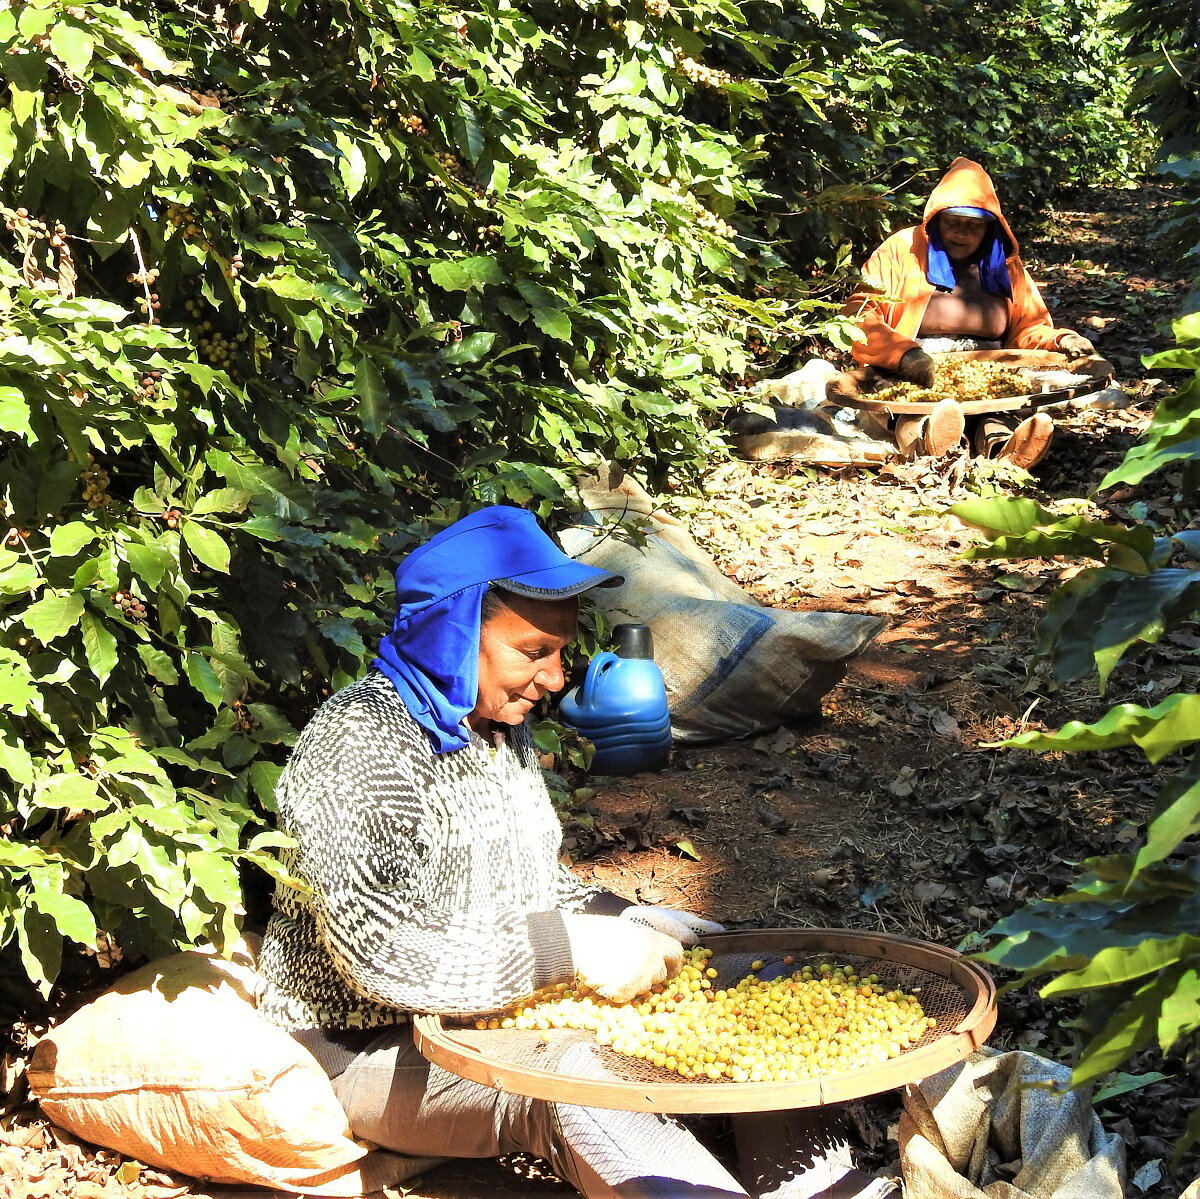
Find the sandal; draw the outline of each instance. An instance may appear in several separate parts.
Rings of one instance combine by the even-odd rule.
[[[920,455],[940,458],[956,447],[962,440],[965,429],[965,419],[960,405],[952,399],[945,399],[938,402],[926,417],[902,416],[897,419],[894,431],[895,440],[900,453],[909,459]]]
[[[987,416],[980,419],[974,431],[972,439],[972,448],[977,456],[987,459],[998,458],[1014,432],[1014,427],[998,417]]]
[[[998,459],[1011,462],[1025,470],[1030,470],[1044,458],[1050,446],[1054,432],[1054,422],[1046,413],[1038,412],[1022,421],[1005,441],[996,455]]]

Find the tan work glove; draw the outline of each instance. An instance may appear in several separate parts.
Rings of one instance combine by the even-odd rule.
[[[563,917],[578,979],[602,996],[615,1002],[624,1002],[649,990],[654,984],[666,981],[677,973],[682,965],[683,951],[679,941],[653,929],[635,924],[615,916],[564,913]]]
[[[620,912],[619,917],[653,929],[677,940],[685,947],[697,944],[704,936],[724,932],[725,926],[687,912],[654,905],[631,905]]]
[[[1061,336],[1058,342],[1057,351],[1072,358],[1079,358],[1095,354],[1093,343],[1085,337],[1073,331],[1068,331]]]
[[[934,382],[935,365],[932,357],[919,347],[913,347],[904,353],[897,365],[896,371],[903,378],[925,388],[931,387]]]

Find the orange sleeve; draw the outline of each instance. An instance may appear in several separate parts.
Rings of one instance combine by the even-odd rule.
[[[858,363],[890,369],[895,369],[904,353],[918,345],[915,341],[898,333],[894,327],[904,309],[904,303],[897,298],[902,294],[906,271],[903,259],[887,242],[870,255],[862,270],[863,285],[854,292],[842,311],[856,320],[866,339],[853,344],[852,355]]]
[[[1067,330],[1055,327],[1037,286],[1027,273],[1019,259],[1012,259],[1009,264],[1013,295],[1005,344],[1008,348],[1051,350],[1056,349],[1059,339]]]

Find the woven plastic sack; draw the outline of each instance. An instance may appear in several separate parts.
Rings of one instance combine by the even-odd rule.
[[[255,974],[248,959],[233,963],[202,952],[186,952],[154,962],[132,974],[49,1032],[38,1044],[27,1071],[30,1087],[50,1121],[87,1142],[116,1150],[143,1163],[219,1183],[246,1183],[324,1196],[358,1196],[416,1172],[413,1160],[375,1152],[352,1140],[347,1119],[321,1066],[289,1035],[259,1016],[254,1006]]]
[[[658,512],[649,494],[611,463],[597,476],[577,481],[584,516],[559,535],[565,552],[596,566],[622,574],[626,581],[620,587],[592,589],[588,599],[614,623],[635,622],[651,627],[655,658],[666,683],[673,738],[681,742],[701,742],[748,735],[776,728],[795,718],[818,711],[821,698],[843,677],[848,660],[861,651],[885,626],[883,618],[836,612],[797,612],[765,607],[724,575],[677,521]],[[612,534],[612,521],[632,518],[647,535],[640,546]]]
[[[906,1088],[899,1130],[900,1158],[906,1199],[1123,1199],[1125,1156],[1122,1138],[1106,1132],[1092,1108],[1089,1089],[1069,1090],[1070,1069],[1032,1053],[1017,1051],[1001,1053],[984,1049],[962,1063]]]

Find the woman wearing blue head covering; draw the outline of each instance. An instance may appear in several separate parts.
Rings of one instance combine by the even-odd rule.
[[[667,1117],[544,1103],[472,1083],[429,1064],[413,1045],[410,1012],[469,1014],[500,1010],[548,985],[580,979],[606,997],[625,1001],[679,970],[683,946],[723,927],[685,912],[635,905],[578,881],[559,861],[561,831],[524,718],[543,696],[563,686],[560,652],[575,637],[577,596],[593,587],[620,584],[620,577],[571,560],[522,509],[492,506],[471,514],[411,553],[396,570],[396,616],[368,675],[329,698],[308,724],[281,776],[276,795],[280,825],[298,843],[287,863],[309,890],[279,885],[260,956],[261,1011],[307,1046],[327,1071],[356,1136],[403,1154],[428,1157],[487,1157],[520,1151],[543,1157],[587,1196],[746,1196],[740,1185],[684,1127]],[[589,1046],[547,1047],[565,1073],[600,1075]]]
[[[1093,353],[1092,343],[1074,331],[1055,326],[1037,288],[1020,259],[1017,241],[1005,218],[990,177],[980,164],[958,157],[931,193],[920,224],[896,231],[871,256],[863,267],[863,286],[851,299],[845,311],[855,316],[864,335],[852,350],[858,363],[889,371],[921,386],[932,385],[934,364],[929,354],[951,350],[1004,348],[1054,350],[1075,358]],[[976,452],[1005,457],[1027,468],[1040,459],[1048,447],[1053,426],[1047,414],[1037,413],[1015,429],[981,421],[975,439]],[[926,419],[897,422],[896,437],[901,450],[941,456],[960,443],[965,427],[963,412],[952,400],[939,403]]]

